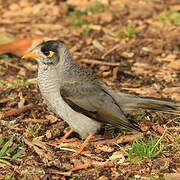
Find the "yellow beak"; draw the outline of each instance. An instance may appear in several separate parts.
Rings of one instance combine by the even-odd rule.
[[[22,59],[26,59],[31,58],[33,59],[41,57],[41,56],[33,52],[30,52],[26,54],[22,57]]]

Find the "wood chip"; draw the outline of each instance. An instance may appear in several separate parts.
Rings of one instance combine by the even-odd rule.
[[[16,116],[28,110],[30,110],[34,107],[36,106],[33,104],[29,104],[27,105],[26,105],[20,108],[16,109],[11,109],[11,110],[6,112],[0,113],[0,119],[2,119],[12,116]]]

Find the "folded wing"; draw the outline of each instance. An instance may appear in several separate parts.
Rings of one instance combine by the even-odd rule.
[[[95,86],[86,84],[78,83],[76,81],[76,86],[71,82],[67,82],[62,88],[61,86],[60,92],[63,98],[74,110],[83,114],[91,118],[101,122],[104,123],[108,123],[114,125],[119,126],[131,131],[139,131],[139,128],[132,124],[126,117],[121,109],[121,108],[117,103],[115,99],[104,89],[99,85],[100,86]]]

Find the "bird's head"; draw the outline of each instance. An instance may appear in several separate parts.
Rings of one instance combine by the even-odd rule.
[[[69,60],[70,56],[70,54],[67,47],[66,46],[63,42],[55,40],[48,40],[50,41],[43,42],[35,47],[34,49],[26,54],[21,58],[26,59],[30,59],[28,58],[35,59],[38,63],[39,64],[52,65],[56,65],[60,62],[63,63],[68,60]]]

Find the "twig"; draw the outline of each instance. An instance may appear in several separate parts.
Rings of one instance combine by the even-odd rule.
[[[28,145],[31,149],[34,145],[32,142],[25,138],[23,138],[24,141],[26,145]]]
[[[108,51],[101,56],[102,60],[103,59],[109,54],[119,47],[119,43],[118,45],[116,45],[108,50]]]
[[[49,123],[49,120],[45,119],[32,119],[28,118],[30,119],[23,119],[19,121],[23,122],[27,122],[30,123],[28,122],[36,123],[40,123],[45,124]]]
[[[111,167],[115,165],[115,161],[113,160],[108,160],[104,162],[99,162],[95,161],[92,163],[93,167],[102,167],[100,168],[105,167]]]
[[[46,158],[44,159],[50,161],[54,160],[52,152],[51,151],[51,155],[49,154],[45,147],[43,147],[39,144],[35,144],[35,143],[28,140],[29,139],[24,138],[24,141],[26,145],[27,145],[37,153],[39,157],[44,158]]]
[[[76,152],[76,150],[68,148],[62,147],[60,147],[60,150],[68,151],[72,152]]]
[[[64,172],[52,169],[46,169],[47,171],[47,173],[54,174],[62,175],[66,176],[70,176],[71,175],[71,171]]]
[[[10,100],[12,100],[12,98],[11,98],[7,97],[9,98],[4,98],[0,100],[0,104],[2,104],[8,102]]]
[[[22,107],[17,109],[13,109],[9,111],[1,113],[0,114],[0,119],[3,119],[11,116],[15,116],[21,114],[21,113],[33,108],[34,107],[36,106],[33,104],[29,104],[27,105],[26,105]]]
[[[110,145],[119,144],[131,142],[136,138],[140,136],[141,136],[142,138],[143,134],[135,134],[131,135],[121,136],[120,138],[112,139],[100,140],[92,141],[89,143],[96,146],[97,145],[109,144]],[[65,143],[61,144],[61,147],[65,148],[69,148],[71,149],[72,147],[76,147],[81,145],[81,141],[75,141],[77,142],[73,142]],[[87,152],[85,153],[86,152],[82,152],[82,154],[87,154]]]
[[[129,135],[123,136],[117,139],[111,139],[105,140],[94,142],[91,143],[94,145],[95,145],[102,144],[100,145],[105,144],[116,144],[114,143],[119,144],[131,142],[136,138],[140,136],[138,133],[138,135],[136,134],[133,135]],[[141,135],[142,137],[142,134]]]
[[[83,59],[81,60],[80,61],[80,62],[90,64],[102,65],[113,66],[118,66],[121,64],[117,62],[112,62],[102,61],[91,59]]]
[[[71,172],[79,170],[84,169],[85,169],[92,166],[92,164],[88,162],[88,163],[83,164],[75,167],[68,171]]]
[[[167,126],[166,128],[166,129],[165,129],[158,124],[152,127],[155,131],[156,131],[161,134],[164,134],[164,132],[168,131],[167,130]],[[174,139],[172,135],[171,136],[169,132],[168,132],[164,135],[163,136],[164,138],[172,142],[174,142]],[[166,130],[167,131],[165,131],[165,130]]]

